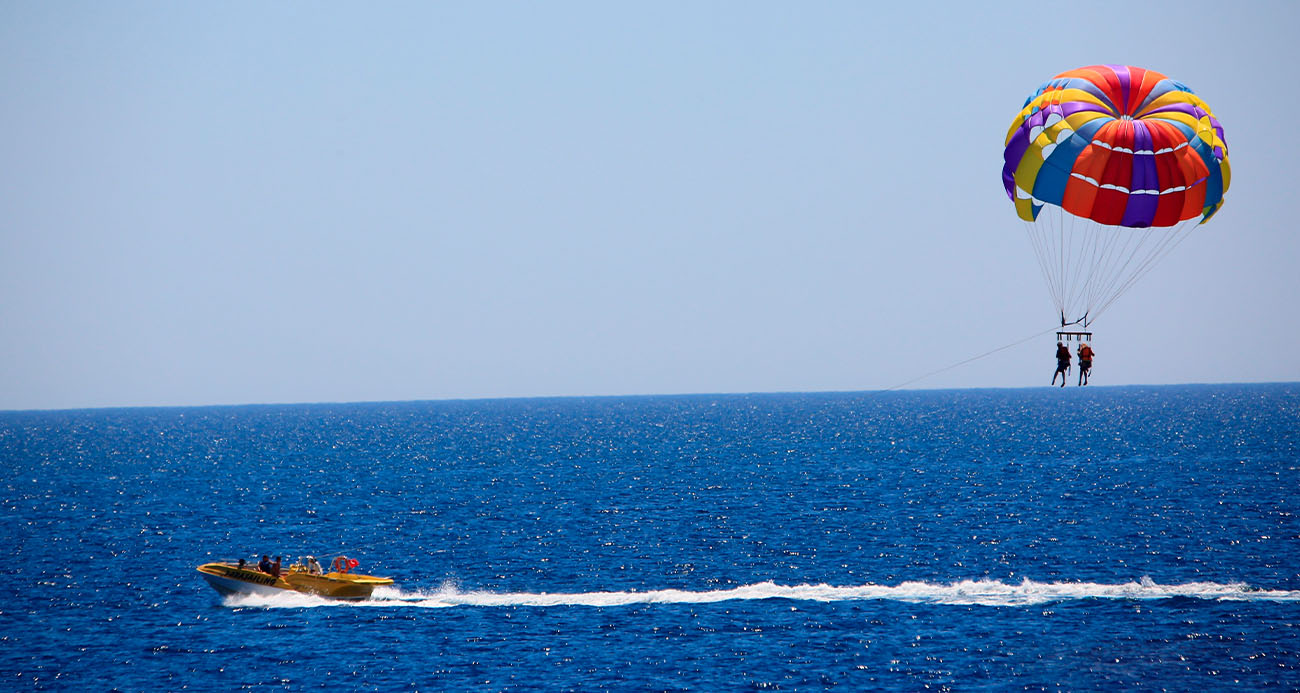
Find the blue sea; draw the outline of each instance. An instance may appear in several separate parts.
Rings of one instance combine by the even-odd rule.
[[[629,690],[1295,690],[1300,687],[1300,388],[1298,384],[543,399],[0,412],[5,595],[0,604],[0,690]],[[396,579],[368,602],[344,603],[291,593],[273,597],[221,597],[194,570],[202,562],[264,555],[356,557],[360,571]]]

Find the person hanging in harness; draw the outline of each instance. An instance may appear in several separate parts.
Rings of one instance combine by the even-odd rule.
[[[1095,353],[1087,343],[1081,343],[1077,351],[1080,369],[1078,386],[1088,385],[1088,379],[1094,354]]]
[[[1052,385],[1055,385],[1057,375],[1061,375],[1061,387],[1065,386],[1068,372],[1070,367],[1071,355],[1068,348],[1063,345],[1063,343],[1058,341],[1056,351],[1057,367],[1052,380]]]

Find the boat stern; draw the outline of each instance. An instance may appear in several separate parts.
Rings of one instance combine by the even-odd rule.
[[[198,567],[197,571],[202,575],[206,582],[223,595],[255,594],[272,595],[291,588],[282,580],[267,574],[225,563],[207,563]]]

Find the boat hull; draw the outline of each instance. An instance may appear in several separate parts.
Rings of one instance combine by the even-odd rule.
[[[223,595],[255,594],[272,595],[289,591],[316,595],[333,599],[358,600],[371,598],[374,587],[393,584],[392,579],[367,575],[335,572],[317,576],[306,572],[287,572],[278,578],[262,572],[226,563],[206,563],[196,569],[211,586]]]

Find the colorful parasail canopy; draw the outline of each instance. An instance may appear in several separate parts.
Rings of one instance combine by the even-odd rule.
[[[1003,183],[1019,217],[1029,224],[1030,237],[1065,324],[1068,318],[1085,323],[1105,308],[1181,239],[1180,232],[1207,220],[1221,208],[1231,177],[1223,128],[1204,101],[1183,84],[1154,71],[1129,66],[1099,65],[1064,72],[1039,87],[1028,99],[1012,123],[1005,140]]]

